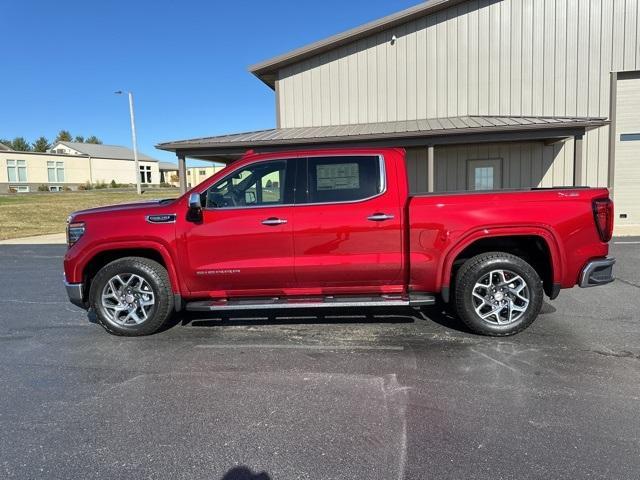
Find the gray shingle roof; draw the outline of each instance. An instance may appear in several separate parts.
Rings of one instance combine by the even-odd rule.
[[[75,142],[61,141],[56,144],[62,144],[72,149],[92,157],[126,160],[133,160],[134,158],[133,150],[123,146],[83,143]],[[138,152],[138,159],[146,161],[157,162],[158,160],[142,153]]]
[[[10,148],[4,144],[0,143],[0,151],[9,151],[12,149]]]
[[[402,139],[426,137],[439,137],[451,135],[510,132],[575,128],[591,128],[601,126],[607,123],[605,118],[579,117],[526,117],[504,116],[462,116],[458,117],[435,118],[377,123],[370,123],[316,127],[273,129],[201,138],[161,143],[156,147],[163,150],[174,151],[181,149],[216,148],[255,148],[263,146],[273,146],[302,145],[341,142],[392,139]]]
[[[178,165],[174,163],[170,162],[159,162],[159,170],[162,171],[177,171],[178,169]]]

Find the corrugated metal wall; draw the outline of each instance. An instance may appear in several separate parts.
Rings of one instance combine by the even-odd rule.
[[[435,192],[463,191],[467,189],[467,167],[470,160],[500,159],[502,163],[502,188],[521,188],[563,186],[573,185],[573,141],[569,140],[563,144],[546,145],[542,142],[523,142],[461,145],[441,147],[435,147]],[[412,148],[407,150],[407,164],[409,183],[411,193],[423,193],[427,191],[427,148]]]
[[[279,79],[281,127],[292,127],[358,123],[465,115],[528,115],[609,116],[609,72],[640,69],[639,0],[472,0],[282,69]],[[590,185],[606,185],[608,170],[608,126],[587,134],[584,144],[586,163],[583,180]],[[391,44],[393,34],[398,40]]]

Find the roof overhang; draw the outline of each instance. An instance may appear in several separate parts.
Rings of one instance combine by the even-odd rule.
[[[402,147],[429,145],[440,145],[503,142],[511,141],[556,140],[584,134],[587,130],[599,127],[609,123],[605,118],[563,117],[527,117],[467,116],[379,123],[279,129],[268,130],[162,143],[155,147],[174,152],[180,156],[227,162],[249,150],[266,151],[313,148],[338,148],[348,146],[381,147],[385,146]]]
[[[274,90],[278,71],[282,68],[357,40],[438,11],[464,2],[469,0],[431,0],[349,30],[272,58],[249,67],[249,71]]]

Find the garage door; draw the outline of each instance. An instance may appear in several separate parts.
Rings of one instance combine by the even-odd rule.
[[[640,73],[620,73],[618,78],[617,87],[616,126],[615,175],[614,191],[616,214],[616,225],[640,224]]]

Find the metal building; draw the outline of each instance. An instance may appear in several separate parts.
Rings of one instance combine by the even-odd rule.
[[[448,191],[578,185],[609,186],[616,201],[618,233],[627,226],[640,224],[640,0],[433,0],[252,66],[250,71],[275,91],[277,129],[160,144],[159,148],[176,152],[183,168],[185,156],[212,159],[238,154],[249,148],[267,150],[293,147],[363,145],[403,146],[408,149],[410,181],[412,192]]]

